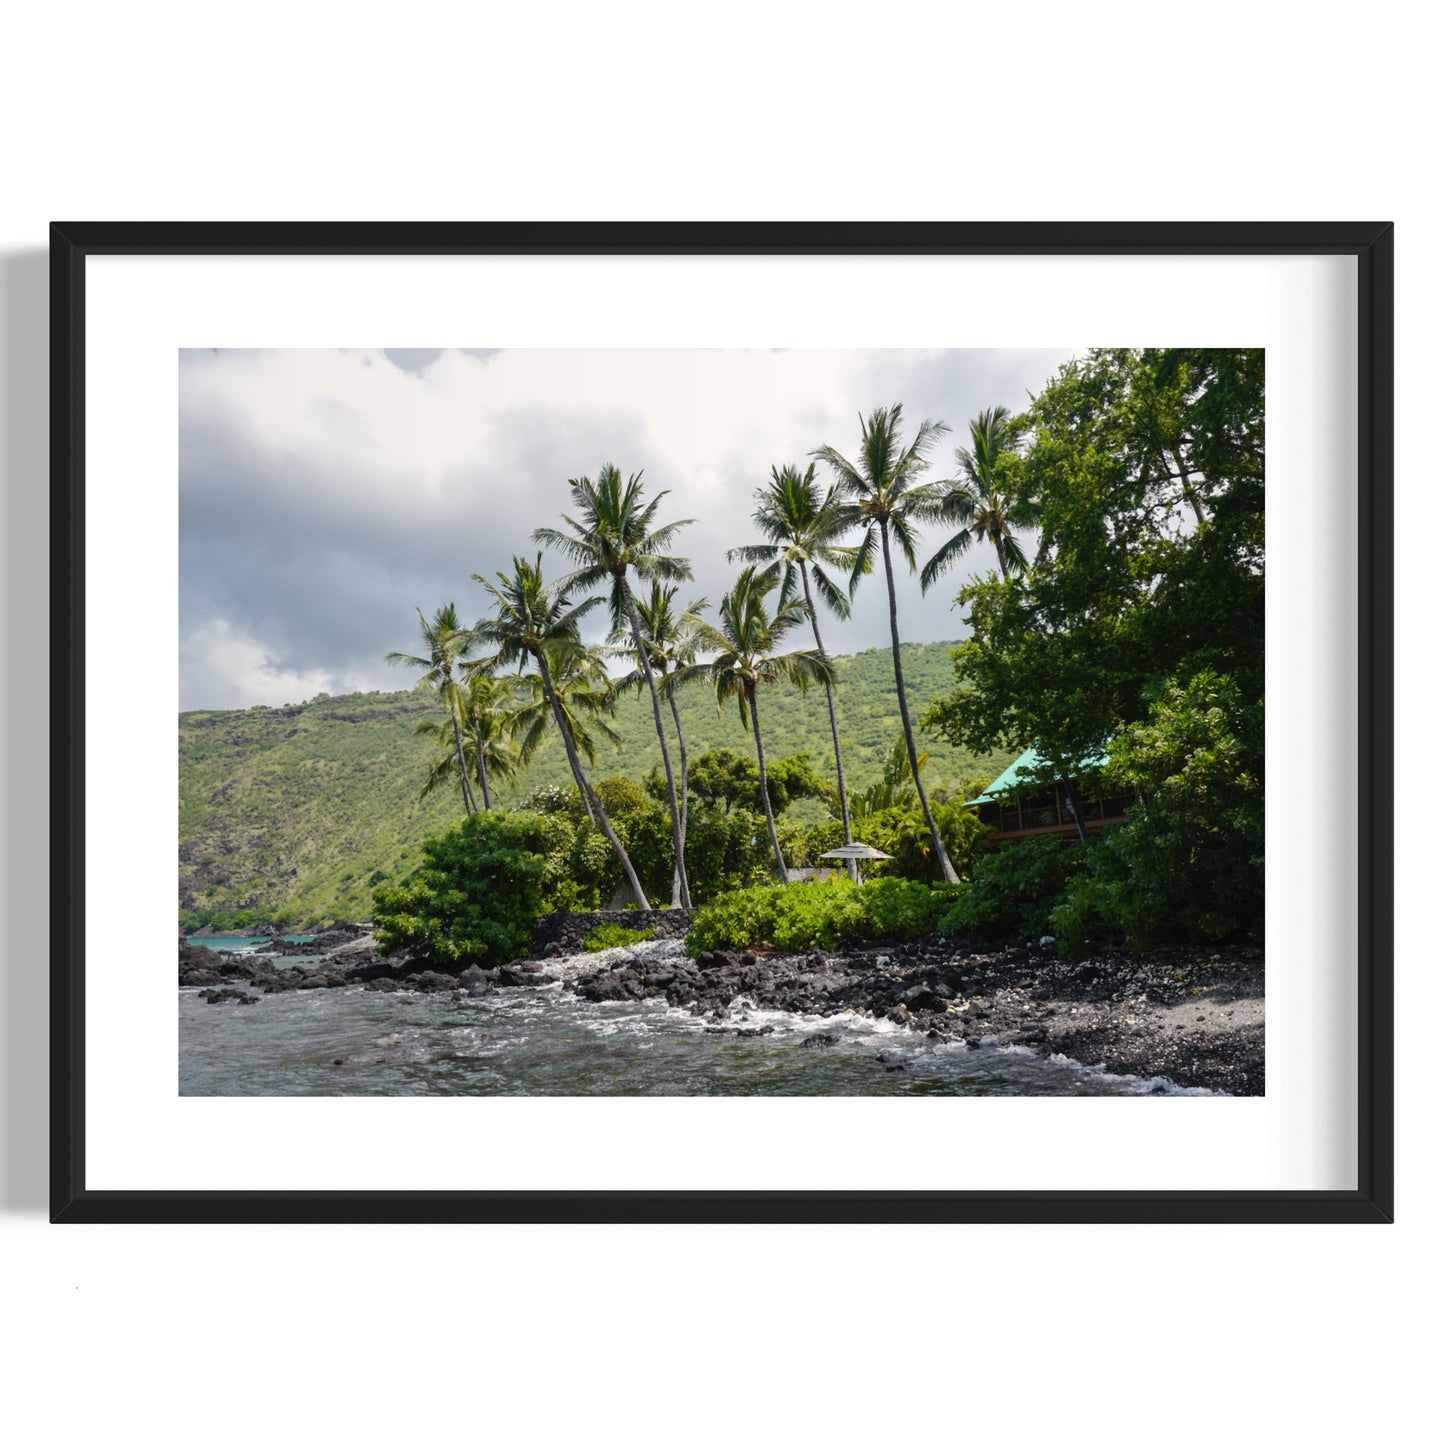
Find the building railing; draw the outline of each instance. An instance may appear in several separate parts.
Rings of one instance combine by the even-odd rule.
[[[1003,802],[980,807],[980,818],[995,827],[1001,835],[1060,830],[1075,831],[1075,818],[1066,805],[1056,803],[1021,807]],[[1079,804],[1085,827],[1096,827],[1123,819],[1132,801],[1132,797],[1116,796]]]

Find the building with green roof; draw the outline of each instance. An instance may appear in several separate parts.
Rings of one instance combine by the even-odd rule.
[[[1123,821],[1132,798],[1126,794],[1090,799],[1081,796],[1076,777],[1058,777],[1047,783],[1039,779],[1048,771],[1035,749],[1027,749],[978,796],[966,804],[979,807],[979,818],[995,829],[1001,840],[1012,840],[1028,836],[1057,835],[1068,837],[1097,834],[1102,828]],[[1108,757],[1100,752],[1084,760],[1079,771],[1097,772],[1105,766]]]

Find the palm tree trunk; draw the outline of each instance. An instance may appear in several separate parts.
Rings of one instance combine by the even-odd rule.
[[[492,809],[484,753],[484,744],[482,738],[477,737],[478,778],[482,791],[484,807],[488,813]]]
[[[1080,842],[1087,843],[1088,835],[1082,815],[1077,792],[1071,776],[1065,775],[1063,779],[1066,800],[1072,817],[1075,823]]]
[[[686,845],[688,818],[688,792],[687,787],[688,765],[684,733],[674,691],[669,691],[668,696],[670,707],[674,720],[679,747],[682,782],[680,797],[681,825],[684,853]],[[681,876],[675,868],[672,904],[675,908],[681,905]]]
[[[560,732],[572,772],[589,811],[597,818],[624,871],[629,886],[639,909],[645,911],[650,910],[650,906],[627,852],[606,814],[582,767],[554,690],[545,657],[539,653],[535,657],[555,724]]]
[[[465,809],[468,817],[477,810],[474,796],[471,790],[468,771],[465,764],[464,750],[459,723],[455,711],[449,706],[452,723]]]
[[[656,732],[662,754],[667,787],[675,849],[675,878],[682,908],[691,911],[691,901],[685,866],[684,848],[685,842],[669,748],[667,743],[659,695],[643,636],[639,615],[625,573],[618,580],[626,606],[640,664],[650,692]]]
[[[1001,536],[995,535],[993,539],[1000,566],[1000,574],[1005,577],[1008,575],[1009,567],[1008,559],[1004,549]]]
[[[756,703],[755,692],[749,691],[748,698],[759,766],[762,800],[771,843],[781,883],[787,883],[787,869],[779,844],[768,789],[765,761]]]
[[[825,677],[824,683],[834,751],[844,835],[844,845],[851,845],[853,840],[850,813],[832,682]],[[806,568],[799,567],[806,601],[819,655],[826,660],[817,613],[814,606]],[[847,865],[850,878],[855,884],[860,880],[857,860],[849,858]]]
[[[959,878],[949,858],[933,816],[926,793],[922,785],[906,695],[901,660],[901,651],[897,618],[896,595],[889,543],[887,519],[879,522],[889,602],[889,615],[897,696],[909,764],[923,811],[946,882],[958,886]]]

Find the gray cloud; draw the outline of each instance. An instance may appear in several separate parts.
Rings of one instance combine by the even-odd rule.
[[[970,417],[989,404],[1024,405],[1064,358],[1064,352],[421,352],[381,352],[183,352],[180,425],[181,706],[188,709],[300,700],[322,690],[401,687],[407,680],[381,660],[388,650],[413,650],[417,614],[453,599],[468,618],[484,610],[485,594],[469,575],[504,568],[512,555],[536,552],[530,533],[567,509],[566,479],[613,462],[626,472],[643,470],[651,490],[669,488],[666,515],[697,518],[681,537],[697,578],[685,594],[718,597],[735,573],[723,553],[751,540],[752,494],[775,464],[805,464],[808,451],[825,442],[852,456],[858,443],[858,412],[900,401],[910,427],[931,416],[955,428],[936,452],[935,475],[953,474],[952,452]],[[913,582],[900,588],[900,625],[907,640],[942,640],[961,634],[950,600],[971,568],[964,566],[925,599]],[[888,644],[882,577],[865,579],[850,623],[828,622],[828,645],[841,652]],[[925,536],[928,551],[944,537]]]

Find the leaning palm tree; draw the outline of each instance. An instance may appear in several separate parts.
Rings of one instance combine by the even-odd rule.
[[[819,656],[826,656],[812,587],[832,613],[842,621],[850,616],[850,593],[855,590],[861,573],[853,570],[859,563],[861,547],[842,544],[844,538],[859,526],[859,510],[845,499],[837,482],[824,493],[811,463],[803,474],[792,466],[772,469],[772,484],[755,492],[759,506],[754,515],[755,524],[768,539],[767,544],[734,548],[727,553],[728,560],[781,565],[784,575],[782,601],[787,602],[801,588]],[[838,790],[845,845],[852,845],[851,818],[832,679],[824,681],[835,759]],[[826,567],[850,573],[849,595],[832,580]],[[857,862],[849,861],[849,874],[857,881]]]
[[[618,699],[618,689],[608,676],[604,653],[598,648],[560,643],[549,651],[548,664],[550,691],[556,703],[555,712],[540,674],[526,676],[532,698],[519,711],[523,750],[529,756],[554,726],[565,734],[589,767],[596,768],[598,736],[615,747],[622,745],[622,737],[609,723]],[[600,799],[580,789],[584,808],[593,825],[599,825]]]
[[[577,516],[562,516],[566,531],[539,527],[532,539],[559,549],[578,569],[560,583],[569,590],[587,591],[606,584],[614,629],[629,627],[639,663],[649,691],[658,741],[662,754],[674,840],[677,889],[682,908],[692,908],[686,872],[681,812],[658,689],[648,653],[647,638],[630,584],[629,572],[651,582],[692,579],[690,563],[667,552],[677,533],[690,519],[655,526],[656,514],[666,490],[644,504],[640,472],[624,481],[615,465],[603,466],[595,482],[586,476],[568,480]]]
[[[388,664],[420,668],[424,673],[417,684],[435,690],[449,715],[465,810],[468,815],[476,811],[476,803],[468,780],[461,728],[460,684],[457,671],[462,661],[475,645],[472,630],[460,626],[455,604],[448,603],[438,609],[429,623],[418,607],[425,656],[394,652],[385,657]]]
[[[688,821],[688,759],[685,735],[677,700],[677,685],[673,684],[674,675],[695,662],[698,650],[698,630],[702,613],[710,604],[705,598],[691,600],[680,613],[673,610],[678,587],[666,587],[654,579],[647,595],[635,599],[647,645],[647,658],[663,692],[667,697],[673,719],[679,754],[680,785],[678,791],[682,839],[685,853]],[[645,686],[645,676],[640,665],[631,672],[617,679],[619,689]],[[681,874],[675,868],[672,906],[681,906]],[[636,657],[634,647],[615,646],[615,653]],[[626,633],[619,629],[613,632],[611,641],[620,643]]]
[[[970,444],[954,450],[963,475],[933,487],[932,515],[937,520],[960,526],[925,565],[920,576],[925,593],[939,577],[973,542],[992,541],[1002,576],[1027,568],[1027,559],[1013,531],[1018,523],[1003,471],[1019,444],[1018,427],[1007,408],[999,406],[982,411],[970,424]]]
[[[855,502],[865,532],[854,574],[860,576],[876,547],[881,544],[888,594],[891,637],[897,697],[910,768],[925,819],[946,881],[956,885],[959,879],[946,850],[919,775],[919,765],[903,677],[891,543],[896,541],[911,571],[916,569],[916,521],[929,516],[933,498],[929,487],[919,484],[933,446],[948,427],[940,422],[924,420],[912,442],[904,447],[900,431],[903,407],[897,404],[890,408],[877,408],[864,423],[860,415],[862,438],[857,465],[829,446],[812,453],[831,467],[847,496]]]
[[[534,563],[514,556],[511,574],[498,572],[495,583],[476,573],[472,578],[486,587],[497,604],[497,615],[478,622],[474,630],[478,642],[495,648],[494,663],[498,666],[533,664],[550,719],[560,734],[572,773],[591,816],[597,820],[618,858],[639,910],[650,906],[628,853],[606,814],[580,762],[576,732],[564,711],[553,679],[554,668],[577,664],[585,650],[580,639],[579,622],[602,598],[573,603],[565,585],[544,583],[540,553]]]
[[[785,635],[807,619],[807,611],[801,602],[781,602],[775,612],[769,613],[769,597],[780,585],[775,568],[761,572],[748,566],[719,604],[719,627],[700,623],[697,638],[701,649],[717,653],[713,660],[675,673],[673,684],[678,685],[695,672],[711,680],[719,706],[729,697],[737,699],[743,725],[753,733],[758,761],[762,804],[780,881],[787,881],[786,864],[780,848],[769,793],[764,748],[757,707],[758,688],[786,682],[804,689],[810,682],[831,680],[831,666],[818,651],[777,652]]]

